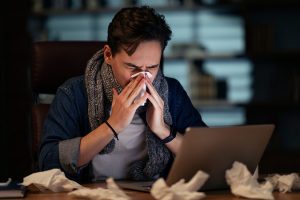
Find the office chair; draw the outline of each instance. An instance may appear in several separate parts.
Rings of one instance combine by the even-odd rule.
[[[31,83],[33,94],[33,101],[31,117],[32,117],[32,144],[31,144],[33,164],[32,165],[32,171],[38,171],[38,158],[40,142],[42,134],[43,123],[47,115],[50,104],[41,102],[39,99],[39,94],[55,94],[56,90],[63,82],[72,77],[84,74],[85,69],[87,62],[92,56],[97,51],[103,47],[105,43],[98,41],[66,41],[62,42],[36,42],[33,44],[31,74]]]

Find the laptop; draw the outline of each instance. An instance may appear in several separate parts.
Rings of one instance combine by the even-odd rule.
[[[272,134],[275,126],[271,124],[267,124],[263,125],[254,125],[234,126],[209,128],[205,127],[200,127],[188,128],[183,138],[181,149],[176,157],[166,180],[167,184],[171,185],[183,178],[187,182],[193,177],[198,170],[202,170],[210,175],[209,179],[206,182],[201,188],[200,191],[215,190],[220,190],[228,188],[225,178],[225,171],[231,168],[234,161],[238,161],[246,165],[248,169],[252,174],[255,171]],[[121,188],[143,191],[150,191],[152,182],[129,182],[118,182]]]

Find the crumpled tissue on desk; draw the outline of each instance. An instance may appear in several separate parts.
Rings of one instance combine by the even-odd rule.
[[[237,161],[233,163],[233,167],[231,169],[227,170],[226,171],[226,180],[229,185],[230,185],[231,191],[234,195],[249,198],[263,199],[272,200],[274,199],[272,193],[274,186],[270,183],[272,182],[266,181],[267,182],[261,184],[257,182],[257,177],[252,175],[244,164],[241,163]]]
[[[154,198],[158,200],[197,200],[201,199],[205,197],[205,194],[202,192],[197,192],[203,185],[206,181],[208,179],[209,175],[204,172],[200,171],[198,171],[191,180],[187,183],[182,179],[176,183],[169,187],[166,183],[162,178],[158,179],[153,185],[151,189],[151,193]]]
[[[84,188],[73,191],[67,194],[73,197],[83,198],[88,199],[95,200],[99,200],[103,199],[108,200],[116,200],[114,199],[123,200],[130,200],[131,198],[127,195],[126,195],[124,191],[120,189],[114,181],[113,178],[108,178],[106,181],[107,185],[107,189],[103,188],[99,188],[101,187],[94,189]]]
[[[194,177],[186,184],[183,179],[174,184],[170,187],[167,186],[163,178],[158,179],[153,185],[151,191],[151,195],[155,198],[159,200],[198,200],[206,196],[205,194],[197,191],[205,182],[207,180],[208,176],[205,172],[198,171]],[[75,191],[70,192],[69,195],[73,197],[95,200],[95,199],[99,200],[103,199],[108,200],[112,200],[116,199],[121,200],[130,200],[131,198],[121,189],[118,186],[114,181],[113,178],[108,178],[106,181],[107,185],[107,189],[103,188],[99,188],[93,189],[85,188],[79,189]]]
[[[285,175],[281,175],[277,174],[271,175],[270,176],[265,178],[266,180],[271,182],[274,187],[274,189],[278,190],[278,191],[283,193],[290,192],[293,190],[299,190],[300,188],[300,177],[295,173],[290,173],[292,174]]]
[[[226,171],[226,179],[231,188],[231,191],[234,195],[249,198],[270,199],[274,199],[272,193],[275,189],[282,193],[290,192],[293,190],[300,190],[300,178],[297,173],[293,173],[286,175],[273,174],[265,178],[265,182],[260,184],[257,180],[257,177],[252,175],[244,164],[238,162],[234,162],[233,167]]]
[[[44,191],[49,190],[53,192],[73,191],[72,190],[81,188],[84,187],[74,181],[70,180],[66,178],[64,172],[63,172],[59,169],[52,169],[46,171],[34,173],[24,178],[22,185],[26,186],[28,188],[27,189],[36,191],[37,190],[44,192]]]

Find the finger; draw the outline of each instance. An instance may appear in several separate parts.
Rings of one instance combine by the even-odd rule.
[[[146,102],[149,96],[149,94],[145,92],[145,93],[141,98],[134,100],[132,104],[131,103],[131,108],[135,110],[139,107],[144,105]]]
[[[146,83],[147,88],[149,89],[150,95],[154,97],[155,101],[156,101],[162,109],[164,106],[164,102],[163,100],[155,89],[153,85],[147,80]]]
[[[159,104],[155,98],[150,94],[149,94],[148,98],[152,105],[155,109],[161,109],[162,110],[163,109]]]
[[[133,89],[132,93],[128,96],[128,100],[131,102],[135,100],[142,91],[144,89],[145,85],[145,79],[142,79],[139,83],[136,88]]]
[[[114,106],[116,100],[115,99],[117,98],[118,94],[115,88],[113,88],[112,91],[113,93],[112,106]]]
[[[124,88],[121,93],[120,95],[127,96],[128,91],[131,86],[134,82],[132,79]]]
[[[146,84],[151,94],[156,97],[162,101],[163,101],[158,93],[151,82],[150,82],[148,78],[146,81]]]
[[[135,79],[131,80],[129,84],[125,87],[123,95],[127,98],[132,92],[135,87],[136,89],[136,87],[139,83],[142,78],[143,80],[143,76],[139,76]]]

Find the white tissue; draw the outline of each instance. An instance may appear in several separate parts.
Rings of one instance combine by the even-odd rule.
[[[300,178],[297,173],[293,173],[286,175],[282,175],[276,174],[265,178],[266,180],[271,182],[275,188],[276,189],[280,192],[284,193],[289,192],[291,192],[291,190],[295,190],[300,189]]]
[[[266,183],[260,184],[258,183],[256,177],[251,175],[251,173],[250,173],[245,165],[239,162],[234,162],[232,168],[228,170],[226,170],[226,180],[229,185],[230,185],[231,191],[234,195],[248,198],[263,199],[271,200],[274,199],[272,192],[274,187],[273,186],[269,181],[264,182]]]
[[[43,192],[44,191],[49,190],[53,192],[56,192],[71,191],[75,189],[82,188],[83,186],[65,177],[65,174],[59,169],[53,169],[51,170],[34,173],[24,178],[23,181],[22,185],[29,187],[29,190],[35,190],[37,189]]]
[[[143,76],[145,77],[146,75],[149,79],[150,77],[151,79],[152,75],[150,72],[146,72],[142,71],[143,72],[139,72],[137,73],[132,75],[131,78],[134,78],[141,74],[145,75]]]
[[[75,191],[73,191],[67,194],[73,197],[97,200],[105,199],[106,200],[116,200],[114,199],[123,200],[130,200],[131,198],[124,193],[116,184],[112,178],[108,178],[106,181],[107,185],[107,189],[103,188],[90,189],[88,188],[79,189]]]
[[[202,171],[198,171],[191,180],[187,183],[182,179],[176,183],[171,186],[171,187],[167,186],[166,182],[161,178],[156,181],[153,185],[151,189],[151,193],[154,198],[158,200],[197,200],[201,199],[205,197],[205,194],[201,192],[197,192],[198,188],[199,190],[208,178],[210,176]]]
[[[131,78],[134,78],[140,75],[141,74],[143,74],[144,77],[148,76],[146,77],[151,78],[152,76],[153,75],[149,72],[139,72],[137,73],[132,75]],[[141,91],[137,97],[135,98],[138,99],[140,98],[145,94],[146,90],[146,85],[145,83]],[[144,107],[145,102],[143,105]]]

